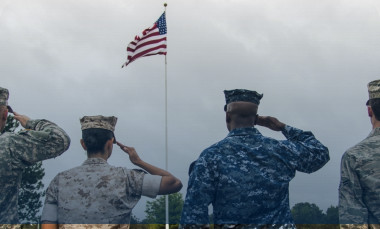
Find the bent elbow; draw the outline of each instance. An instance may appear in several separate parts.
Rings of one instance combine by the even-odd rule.
[[[183,186],[181,181],[177,178],[173,176],[169,176],[167,177],[163,177],[163,181],[160,188],[159,194],[162,195],[170,194],[175,193],[181,190]]]
[[[169,193],[167,194],[175,193],[181,190],[183,186],[181,181],[177,178],[176,177],[172,177],[173,180],[169,183],[171,183],[170,186],[169,191],[168,189]]]
[[[178,192],[182,189],[183,185],[181,181],[177,178],[176,177],[176,181],[174,187],[174,192]]]

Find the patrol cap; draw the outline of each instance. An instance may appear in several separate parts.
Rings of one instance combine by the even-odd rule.
[[[117,124],[117,117],[111,116],[108,117],[100,115],[96,115],[98,116],[84,116],[84,117],[80,119],[81,129],[82,131],[88,129],[94,128],[99,129],[105,129],[110,131],[113,133],[114,133],[116,122]],[[116,142],[116,140],[114,137],[115,141],[113,142]]]
[[[3,106],[7,106],[8,104],[9,93],[8,89],[0,87],[0,106],[3,105]]]
[[[366,105],[369,105],[369,101],[370,100],[372,99],[376,99],[380,98],[380,80],[375,80],[370,82],[369,82],[367,86],[368,87],[369,99]]]
[[[224,109],[226,112],[227,105],[232,102],[250,102],[255,104],[258,105],[260,104],[260,101],[263,96],[263,94],[259,94],[258,92],[244,89],[235,89],[233,90],[224,90],[225,97],[226,101],[226,104]]]

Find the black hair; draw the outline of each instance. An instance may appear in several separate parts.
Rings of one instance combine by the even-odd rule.
[[[113,138],[114,136],[112,131],[104,129],[92,128],[88,129],[82,130],[82,138],[86,147],[87,147],[87,153],[91,154],[100,152],[104,154],[104,147],[107,141]]]
[[[380,121],[380,98],[374,98],[376,99],[371,99],[369,100],[369,104],[371,107],[376,119],[379,121]]]

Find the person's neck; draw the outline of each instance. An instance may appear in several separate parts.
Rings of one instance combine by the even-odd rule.
[[[380,122],[376,122],[378,123],[375,123],[371,126],[373,126],[373,129],[378,128],[380,128]]]
[[[246,128],[254,127],[254,125],[234,125],[231,127],[231,131],[235,129]]]
[[[99,158],[103,159],[107,161],[108,157],[106,153],[97,153],[93,154],[88,154],[88,158]]]

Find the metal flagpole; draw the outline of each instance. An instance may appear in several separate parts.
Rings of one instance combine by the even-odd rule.
[[[168,128],[167,109],[167,53],[165,56],[165,160],[166,158],[165,165],[166,171],[168,171]],[[169,202],[168,195],[166,195],[165,198],[165,218],[166,223],[165,228],[168,229],[169,229]],[[165,11],[165,18],[166,16],[166,11],[167,3],[164,3]]]

